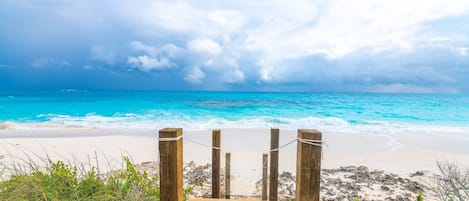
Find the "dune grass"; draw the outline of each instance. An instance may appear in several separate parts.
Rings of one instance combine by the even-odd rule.
[[[158,184],[158,176],[150,176],[145,172],[139,172],[129,158],[124,157],[125,165],[124,169],[117,171],[113,171],[105,175],[99,175],[94,167],[84,173],[80,173],[79,167],[68,165],[61,161],[54,162],[48,167],[42,170],[36,169],[28,173],[18,172],[14,174],[7,180],[0,183],[0,200],[39,200],[43,201],[56,200],[137,200],[159,200],[160,196],[160,190]],[[190,191],[191,187],[184,189],[184,198]]]

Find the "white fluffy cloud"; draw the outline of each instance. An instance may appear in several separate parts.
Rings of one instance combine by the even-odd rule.
[[[199,53],[207,54],[215,56],[220,54],[222,53],[222,49],[220,45],[216,42],[210,39],[206,38],[195,38],[187,43],[187,48],[192,51]]]
[[[151,56],[156,56],[157,52],[157,48],[153,46],[145,45],[143,42],[139,41],[132,41],[130,44],[131,49],[135,51],[140,51],[145,53]]]
[[[142,71],[149,72],[153,70],[160,69],[171,68],[169,67],[177,66],[167,57],[173,57],[179,54],[180,48],[172,44],[166,44],[160,48],[150,45],[145,44],[140,41],[132,41],[129,45],[132,51],[138,53],[143,53],[143,55],[137,56],[128,56],[127,60],[127,64],[129,64],[131,68],[136,68]]]
[[[463,37],[465,33],[457,33],[435,32],[431,34],[427,32],[429,23],[435,20],[463,15],[469,11],[469,2],[464,0],[456,0],[444,1],[437,0],[423,1],[408,1],[404,0],[388,1],[374,1],[370,0],[352,1],[341,0],[327,1],[297,1],[293,2],[280,0],[267,3],[242,1],[220,6],[196,6],[192,1],[172,3],[164,2],[173,10],[186,11],[176,18],[173,11],[166,11],[152,14],[153,19],[166,19],[156,25],[172,31],[180,31],[191,32],[198,37],[188,41],[186,47],[190,51],[212,56],[209,61],[216,61],[216,56],[223,56],[226,40],[230,41],[231,50],[235,52],[257,55],[256,59],[249,66],[258,68],[258,79],[265,82],[286,82],[296,79],[288,74],[290,66],[286,66],[284,61],[312,56],[321,56],[331,60],[339,60],[354,54],[374,55],[383,53],[390,54],[409,54],[416,51],[416,46],[427,43],[438,38],[446,38],[450,40]],[[241,69],[228,69],[222,74],[245,75]],[[467,51],[459,49],[460,54],[464,55]],[[305,67],[304,71],[311,70]],[[240,78],[245,76],[236,76]]]
[[[166,53],[165,54],[169,57],[174,57],[178,56],[181,52],[182,51],[181,48],[180,48],[173,44],[167,44],[165,45],[160,48],[160,52]]]
[[[198,67],[194,67],[184,76],[184,80],[188,82],[197,84],[202,83],[202,81],[205,77],[205,73]]]
[[[358,1],[337,0],[330,1],[319,7],[324,10],[316,16],[306,16],[306,18],[289,18],[289,15],[279,16],[268,23],[261,24],[246,40],[248,47],[266,52],[266,56],[270,60],[301,57],[313,54],[322,54],[332,59],[344,56],[366,47],[370,52],[379,50],[392,49],[399,51],[406,51],[413,48],[416,43],[423,42],[429,38],[422,36],[419,31],[425,28],[425,23],[436,19],[461,15],[469,11],[469,2],[464,0],[442,1],[438,0],[426,1],[407,1],[403,0],[389,1],[376,1],[368,0]]]
[[[141,56],[134,57],[132,56],[128,57],[127,63],[132,67],[140,69],[140,70],[148,72],[153,70],[158,69],[168,68],[174,65],[168,58],[163,57],[158,59],[156,58],[145,55]]]
[[[228,10],[216,9],[218,10],[210,11],[208,14],[208,18],[210,22],[214,22],[214,27],[218,27],[219,29],[218,30],[222,33],[229,33],[237,31],[244,25],[244,16],[239,12],[241,11],[233,10]]]

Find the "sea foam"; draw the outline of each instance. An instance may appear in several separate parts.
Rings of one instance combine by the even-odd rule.
[[[7,122],[0,123],[0,129],[17,129],[21,130],[38,129],[71,128],[101,128],[105,129],[116,128],[160,129],[167,127],[180,127],[186,130],[205,130],[217,128],[224,129],[263,129],[275,127],[276,128],[295,130],[301,128],[312,128],[327,132],[357,133],[366,134],[377,134],[406,133],[449,133],[468,134],[469,127],[463,126],[429,125],[402,123],[379,121],[356,123],[351,123],[343,119],[336,117],[319,117],[283,118],[273,117],[267,116],[245,117],[238,119],[226,119],[213,117],[203,118],[193,118],[186,116],[173,116],[168,114],[163,118],[156,118],[150,115],[139,115],[131,113],[118,113],[112,116],[104,116],[91,113],[84,116],[59,115],[55,114],[41,114],[41,118],[49,119],[44,122],[29,123]]]

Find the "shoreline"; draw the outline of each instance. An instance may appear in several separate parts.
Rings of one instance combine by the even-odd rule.
[[[158,162],[158,153],[157,130],[147,129],[98,129],[68,128],[66,129],[5,130],[0,132],[0,162],[8,166],[13,162],[29,159],[38,163],[48,158],[53,161],[62,160],[74,163],[79,163],[98,165],[103,172],[109,170],[120,169],[123,156],[130,156],[135,163],[140,163],[150,161]],[[382,170],[404,176],[419,171],[428,171],[432,173],[438,173],[436,161],[448,161],[457,163],[462,167],[469,167],[469,140],[463,136],[455,135],[436,134],[423,136],[416,133],[399,133],[378,135],[374,134],[363,134],[323,132],[323,139],[327,144],[323,149],[322,169],[330,169],[353,165],[358,166],[366,166],[370,169]],[[268,152],[270,143],[270,129],[222,129],[222,150],[232,154],[232,190],[238,194],[250,194],[255,187],[255,183],[262,175],[262,154]],[[183,160],[186,165],[192,160],[197,164],[206,164],[211,162],[211,148],[200,144],[211,145],[211,130],[201,131],[184,131],[184,137]],[[295,174],[296,166],[296,142],[280,150],[279,155],[279,172],[287,171]],[[280,146],[296,138],[296,130],[280,129]],[[223,158],[221,164],[225,164]]]
[[[205,119],[147,119],[143,120],[131,119],[119,119],[121,116],[103,116],[97,115],[87,116],[70,116],[64,115],[68,118],[57,120],[34,122],[0,121],[0,133],[11,131],[58,130],[62,129],[109,130],[157,130],[170,127],[184,128],[185,131],[204,131],[212,129],[225,129],[260,130],[274,128],[279,128],[283,130],[295,130],[299,128],[314,128],[325,133],[370,134],[375,134],[416,133],[433,135],[438,133],[442,134],[459,135],[468,137],[469,124],[446,124],[414,122],[384,121],[372,121],[357,123],[353,123],[347,120],[336,117],[317,117],[313,116],[294,118],[279,118],[268,116],[250,116],[243,118],[230,120],[223,118],[212,117]],[[137,114],[128,114],[132,117]]]

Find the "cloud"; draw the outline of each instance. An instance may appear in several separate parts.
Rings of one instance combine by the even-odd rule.
[[[114,49],[112,48],[97,45],[93,45],[90,49],[90,55],[91,59],[103,62],[110,65],[114,64],[116,61],[116,53]]]
[[[244,73],[241,70],[237,69],[232,69],[234,70],[229,70],[224,73],[222,78],[224,82],[229,83],[241,83],[245,81]]]
[[[407,88],[422,91],[433,89],[437,91],[469,91],[469,83],[463,75],[468,74],[469,34],[466,23],[469,19],[469,1],[464,0],[392,1],[377,1],[369,0],[353,1],[341,0],[321,1],[299,0],[292,2],[287,0],[261,1],[256,2],[244,0],[225,2],[185,0],[179,1],[147,0],[131,1],[127,0],[77,1],[73,3],[24,0],[24,4],[12,2],[0,2],[0,7],[9,12],[0,12],[0,22],[4,22],[5,28],[0,34],[0,44],[9,44],[8,48],[21,53],[47,51],[48,57],[32,54],[25,58],[39,58],[34,61],[10,62],[12,57],[6,54],[0,54],[1,61],[16,66],[27,63],[37,67],[57,65],[61,62],[51,58],[69,58],[78,68],[88,65],[93,66],[112,65],[111,73],[124,74],[130,69],[158,74],[165,69],[169,69],[181,78],[198,86],[229,83],[241,83],[239,87],[266,86],[279,86],[304,85],[306,89],[313,88],[357,90],[382,91],[403,91]],[[26,48],[18,41],[7,41],[12,38],[24,38],[26,44],[32,44]],[[51,26],[39,27],[44,22]],[[15,21],[25,22],[18,25]],[[180,85],[184,88],[191,85]]]
[[[178,1],[143,1],[137,6],[132,2],[127,2],[127,5],[119,8],[132,20],[137,21],[145,27],[155,27],[174,32],[198,31],[200,28],[196,26],[199,19],[203,18],[204,12],[193,7],[190,2]]]
[[[194,67],[184,76],[184,80],[188,82],[198,84],[202,83],[202,81],[205,77],[205,73],[198,67]]]
[[[40,68],[52,66],[55,67],[66,67],[71,66],[70,62],[69,62],[65,60],[57,60],[52,58],[42,57],[31,62],[31,65],[35,68]]]
[[[177,56],[180,52],[180,48],[175,45],[171,44],[166,44],[160,48],[150,45],[145,44],[140,41],[133,41],[129,44],[131,51],[139,53],[143,53],[143,55],[135,56],[128,56],[127,60],[127,64],[129,64],[131,68],[136,68],[142,71],[149,72],[153,70],[159,69],[159,70],[176,66],[168,57],[173,57]]]
[[[423,36],[420,32],[424,27],[424,23],[441,18],[461,15],[468,12],[469,5],[468,1],[452,1],[448,2],[438,1],[389,1],[385,2],[367,1],[356,2],[336,0],[330,1],[312,10],[322,9],[321,13],[303,18],[292,18],[288,19],[291,14],[278,17],[253,29],[252,33],[246,39],[246,46],[250,49],[264,52],[266,59],[272,62],[287,58],[298,58],[313,55],[323,55],[330,59],[339,59],[358,51],[368,50],[362,53],[374,53],[386,50],[392,50],[396,52],[407,51],[412,51],[417,44],[427,41],[431,36]]]
[[[218,43],[210,39],[206,38],[200,39],[202,38],[195,38],[187,43],[187,48],[192,51],[194,52],[212,55],[214,56],[218,55],[222,53],[222,49]]]
[[[169,57],[175,57],[180,55],[178,54],[180,54],[182,50],[177,46],[173,44],[167,44],[165,45],[160,48],[160,52],[164,53],[165,54]]]
[[[152,46],[145,45],[143,42],[139,41],[132,41],[130,44],[131,49],[135,51],[141,51],[149,55],[155,57],[157,53],[157,48]]]
[[[128,57],[127,63],[132,67],[140,69],[139,70],[148,72],[157,69],[161,69],[168,68],[174,65],[168,58],[163,57],[158,59],[153,57],[150,57],[146,55],[142,56],[133,57],[133,56]]]
[[[457,53],[462,56],[464,57],[465,56],[469,56],[469,48],[465,47],[459,47],[461,48],[456,48]]]
[[[0,68],[8,68],[10,66],[5,64],[0,64]]]
[[[231,33],[237,31],[242,28],[245,23],[244,20],[245,20],[243,15],[242,15],[240,11],[234,10],[228,10],[218,9],[220,10],[215,10],[208,13],[208,19],[216,24],[215,26],[219,26],[221,32]]]

